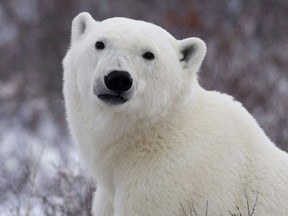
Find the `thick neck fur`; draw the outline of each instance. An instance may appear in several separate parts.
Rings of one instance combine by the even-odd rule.
[[[167,146],[167,140],[175,140],[175,146],[177,143],[177,136],[180,135],[176,132],[181,129],[187,120],[187,116],[184,114],[189,110],[197,110],[197,98],[193,95],[189,98],[191,99],[180,106],[171,107],[164,116],[156,118],[152,121],[148,121],[143,119],[132,120],[127,116],[115,113],[107,112],[100,113],[96,116],[90,117],[96,111],[86,109],[83,107],[81,108],[86,110],[78,113],[86,113],[86,118],[79,116],[78,121],[82,121],[82,125],[88,130],[80,140],[84,139],[88,136],[90,140],[82,155],[85,155],[85,160],[89,160],[87,164],[89,164],[92,172],[98,182],[102,180],[107,181],[108,176],[112,175],[117,164],[125,158],[132,158],[137,160],[137,157],[146,157],[148,161],[153,157],[159,157],[174,146]],[[177,126],[177,131],[173,128],[176,124]],[[169,145],[174,145],[169,142]],[[79,145],[83,145],[81,142]]]

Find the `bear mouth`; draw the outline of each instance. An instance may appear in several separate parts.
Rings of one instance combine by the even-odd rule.
[[[98,98],[108,104],[112,105],[116,105],[125,104],[123,103],[127,102],[127,98],[124,97],[118,94],[119,95],[105,94],[101,94],[97,95]]]

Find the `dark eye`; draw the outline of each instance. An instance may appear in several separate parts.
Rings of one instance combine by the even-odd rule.
[[[95,45],[95,48],[98,50],[103,50],[105,48],[105,44],[101,41],[97,41]]]
[[[155,57],[153,53],[149,52],[145,52],[142,56],[143,58],[149,60],[153,60]]]

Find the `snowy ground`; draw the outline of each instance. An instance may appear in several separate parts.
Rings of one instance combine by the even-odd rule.
[[[27,215],[35,215],[39,216],[54,215],[89,215],[91,194],[94,188],[90,180],[85,178],[79,164],[79,158],[74,146],[68,136],[59,136],[56,129],[60,126],[55,125],[47,112],[43,112],[42,121],[38,124],[41,126],[37,129],[37,133],[26,130],[20,125],[12,121],[1,121],[0,128],[0,160],[1,164],[0,171],[0,216],[14,215],[18,216]],[[26,107],[27,111],[32,107]]]

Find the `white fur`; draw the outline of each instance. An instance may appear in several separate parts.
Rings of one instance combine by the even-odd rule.
[[[184,216],[181,204],[188,215],[193,203],[198,215],[204,215],[207,201],[208,201],[208,215],[218,216],[237,212],[236,205],[240,208],[242,215],[248,215],[245,192],[249,198],[251,212],[258,190],[259,194],[254,216],[288,216],[288,157],[286,153],[278,149],[269,139],[253,118],[241,104],[228,95],[205,90],[198,85],[197,72],[205,55],[206,47],[202,39],[192,38],[178,41],[162,28],[149,23],[123,18],[111,18],[98,23],[87,13],[82,13],[73,20],[71,46],[64,60],[64,92],[69,128],[78,148],[92,175],[97,180],[97,190],[93,206],[93,215],[98,216]],[[134,81],[132,98],[122,105],[110,106],[100,101],[92,92],[95,79],[102,79],[109,71],[119,69],[129,71]],[[155,59],[149,62],[141,57],[147,49],[155,54]],[[180,61],[183,57],[181,51],[188,47],[193,47],[193,52],[187,59]],[[94,44],[99,40],[104,41],[106,46],[104,50],[96,50]]]

